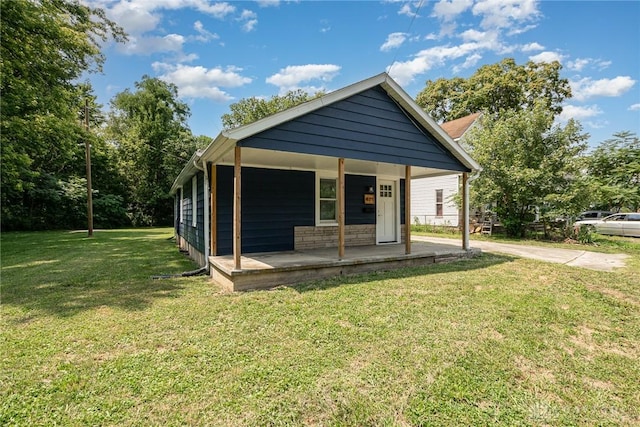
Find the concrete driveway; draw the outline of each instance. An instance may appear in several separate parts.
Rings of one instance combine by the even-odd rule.
[[[625,260],[629,256],[625,254],[609,254],[593,252],[582,250],[563,249],[548,247],[521,245],[483,241],[471,240],[469,245],[473,248],[478,248],[485,252],[504,254],[556,263],[602,271],[612,271],[616,268],[621,268],[625,267]],[[411,240],[447,244],[460,246],[460,239],[455,239],[425,236],[417,236],[413,235]]]

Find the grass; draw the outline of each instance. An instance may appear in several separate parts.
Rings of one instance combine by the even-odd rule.
[[[91,240],[82,233],[2,233],[2,300],[0,376],[0,425],[324,425],[347,426],[382,425],[637,425],[640,421],[640,277],[638,250],[628,249],[633,262],[629,268],[609,273],[494,255],[454,263],[313,282],[267,291],[224,293],[204,277],[152,280],[151,275],[174,273],[195,268],[170,242],[171,229],[100,231]]]

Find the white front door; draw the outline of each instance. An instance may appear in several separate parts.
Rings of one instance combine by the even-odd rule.
[[[396,186],[394,181],[387,181],[379,180],[377,187],[378,198],[377,203],[377,220],[376,224],[377,242],[380,243],[397,242],[396,227]]]

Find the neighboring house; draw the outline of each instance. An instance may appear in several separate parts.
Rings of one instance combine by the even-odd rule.
[[[406,192],[407,181],[419,177],[468,174],[479,169],[478,164],[431,119],[393,79],[383,73],[247,125],[221,132],[208,147],[195,153],[174,182],[171,191],[175,196],[175,228],[179,246],[186,251],[202,266],[208,266],[209,256],[234,255],[235,271],[242,271],[241,254],[288,251],[327,247],[335,247],[338,259],[342,259],[345,246],[399,244],[410,231],[405,218],[411,218],[410,192]],[[462,246],[468,250],[468,234]]]
[[[457,205],[451,198],[460,193],[461,185],[461,174],[448,174],[441,176],[414,179],[411,185],[411,206],[412,222],[420,224],[442,225],[456,227],[460,225],[461,212]],[[442,124],[441,128],[457,143],[463,143],[465,134],[478,122],[481,113],[476,113],[451,121]]]

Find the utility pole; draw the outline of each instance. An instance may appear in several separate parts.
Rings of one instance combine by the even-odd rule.
[[[92,194],[91,165],[91,151],[89,137],[89,116],[88,99],[85,99],[85,105],[84,112],[86,136],[85,139],[85,148],[87,189],[87,208],[88,230],[88,237],[93,237],[93,217]]]

